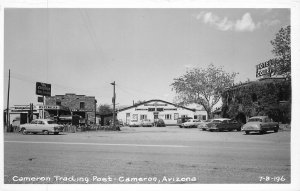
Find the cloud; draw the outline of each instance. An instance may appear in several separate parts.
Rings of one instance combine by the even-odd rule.
[[[260,23],[255,24],[252,19],[250,13],[245,13],[242,18],[241,20],[237,20],[235,24],[235,29],[238,31],[251,31],[255,30],[255,29],[260,27]]]
[[[203,22],[204,23],[214,27],[222,31],[234,31],[241,32],[250,31],[250,32],[260,28],[261,24],[260,22],[256,23],[253,20],[250,14],[251,13],[245,13],[242,17],[241,19],[235,20],[231,20],[226,17],[222,18],[217,15],[216,15],[211,12],[201,12],[198,16],[197,14],[197,19]]]

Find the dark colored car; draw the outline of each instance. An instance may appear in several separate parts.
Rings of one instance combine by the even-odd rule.
[[[177,119],[177,124],[181,129],[183,127],[182,124],[183,123],[187,122],[189,119],[193,119],[190,117],[181,117]]]
[[[221,119],[213,119],[212,122],[211,122],[206,125],[208,130],[212,132],[213,131],[232,131],[234,130],[241,131],[241,129],[242,123],[239,122],[233,119],[223,118],[219,118]]]
[[[158,119],[156,123],[156,126],[159,127],[165,127],[165,123],[163,119]]]

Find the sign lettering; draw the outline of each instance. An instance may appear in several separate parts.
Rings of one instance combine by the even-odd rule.
[[[48,84],[40,82],[36,82],[36,94],[38,95],[47,96],[51,96],[51,84]]]

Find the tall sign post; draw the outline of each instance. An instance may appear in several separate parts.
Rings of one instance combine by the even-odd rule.
[[[36,82],[36,94],[39,95],[43,96],[43,102],[42,117],[44,120],[45,116],[44,110],[45,106],[45,96],[51,96],[51,84],[41,83],[43,82]]]
[[[115,119],[116,115],[115,117],[115,98],[116,100],[115,95],[115,81],[112,83],[110,84],[113,85],[113,96],[112,100],[113,104],[113,122],[112,120],[113,124],[113,130],[116,130]]]
[[[6,120],[6,129],[7,127],[6,131],[9,132],[10,130],[10,117],[9,104],[10,90],[10,68],[9,70],[9,75],[8,84],[8,88],[7,103],[7,108],[6,115],[7,113]]]

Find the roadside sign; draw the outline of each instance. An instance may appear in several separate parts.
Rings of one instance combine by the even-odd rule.
[[[51,84],[48,84],[40,82],[36,82],[36,94],[38,95],[47,96],[51,96]]]

